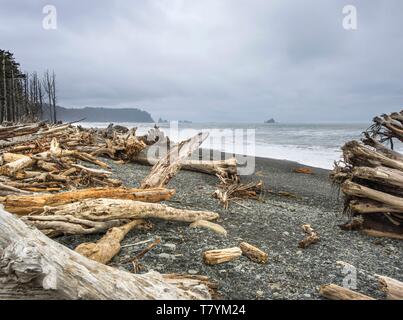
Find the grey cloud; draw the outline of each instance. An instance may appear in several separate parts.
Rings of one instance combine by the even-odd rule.
[[[316,0],[295,1],[231,0],[169,0],[131,1],[127,0],[105,1],[86,0],[80,1],[20,1],[2,0],[0,16],[0,47],[13,51],[25,70],[55,69],[57,75],[60,105],[71,107],[94,106],[117,107],[140,107],[149,111],[156,117],[202,121],[259,121],[268,117],[274,117],[281,121],[367,121],[376,114],[401,108],[403,99],[403,63],[401,58],[403,49],[403,3],[399,0],[362,1]],[[42,30],[42,7],[50,2],[58,8],[58,28],[55,32]],[[358,10],[358,31],[347,31],[342,28],[342,7],[347,4],[355,4]]]

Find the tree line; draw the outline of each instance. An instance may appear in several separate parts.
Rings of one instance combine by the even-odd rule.
[[[56,104],[56,77],[55,73],[48,70],[44,72],[43,76],[39,76],[37,72],[27,73],[21,71],[20,64],[16,62],[12,52],[0,49],[0,123],[36,122],[45,118],[44,112],[49,113],[47,118],[53,123],[57,123]]]

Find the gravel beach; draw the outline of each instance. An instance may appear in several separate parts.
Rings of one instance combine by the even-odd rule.
[[[357,291],[378,298],[383,298],[383,294],[379,291],[375,274],[385,275],[403,281],[403,275],[401,261],[403,254],[403,245],[401,241],[368,237],[358,232],[344,232],[337,226],[346,220],[342,213],[342,202],[338,195],[338,190],[332,187],[328,179],[329,171],[312,167],[313,175],[296,174],[292,170],[302,165],[290,161],[256,158],[256,175],[241,178],[245,182],[264,179],[266,189],[275,192],[266,192],[261,201],[249,200],[230,204],[229,210],[224,210],[216,199],[212,197],[217,181],[215,177],[193,172],[181,171],[167,186],[176,189],[177,193],[167,204],[174,207],[215,211],[221,215],[218,221],[229,233],[224,237],[206,229],[193,229],[184,223],[152,221],[156,226],[150,231],[131,231],[123,241],[121,253],[113,259],[110,265],[130,271],[134,269],[131,263],[124,263],[146,247],[147,243],[134,246],[135,243],[159,237],[162,243],[145,255],[141,262],[144,268],[141,272],[155,270],[164,273],[182,273],[206,275],[218,282],[220,298],[228,299],[322,299],[318,294],[319,285],[331,283],[342,285],[345,276],[343,268],[338,261],[349,263],[357,268]],[[269,254],[269,262],[264,265],[254,263],[243,256],[232,262],[214,266],[208,266],[203,263],[201,255],[206,250],[238,246],[242,240],[257,246]],[[150,167],[133,164],[120,165],[109,161],[115,176],[123,181],[127,186],[136,187],[144,176],[148,173]],[[298,249],[298,242],[305,237],[301,228],[302,224],[310,224],[319,233],[320,241],[305,249]],[[67,236],[56,239],[72,249],[81,242],[98,240],[99,235],[82,237]],[[296,197],[275,195],[279,191],[291,193]]]

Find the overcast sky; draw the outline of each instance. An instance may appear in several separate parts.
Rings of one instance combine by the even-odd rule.
[[[195,121],[244,121],[259,122],[272,117],[281,122],[356,121],[367,122],[377,114],[403,109],[403,0],[356,1],[346,0],[126,0],[113,1],[0,0],[0,48],[12,51],[25,70],[41,72],[47,68],[56,70],[59,105],[67,107],[101,106],[106,107],[137,107],[149,111],[155,118],[184,119]],[[358,13],[358,29],[346,31],[343,27],[343,7],[349,4],[355,5]],[[57,7],[57,30],[46,30],[42,28],[43,8],[47,3]]]

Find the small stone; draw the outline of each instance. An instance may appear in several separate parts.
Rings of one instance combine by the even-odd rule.
[[[280,296],[280,294],[276,292],[273,292],[272,295],[273,300],[274,299],[278,299]]]
[[[163,244],[163,246],[171,251],[176,251],[176,245],[171,243],[165,243],[167,244]]]
[[[300,250],[299,250],[295,253],[298,255],[302,255],[304,253]]]
[[[281,286],[279,285],[281,284],[275,283],[274,283],[270,285],[271,290],[273,293],[274,294],[276,292],[280,291]]]
[[[289,236],[289,232],[285,231],[283,233],[284,236]]]
[[[258,290],[256,293],[256,296],[259,297],[263,297],[264,296],[264,292],[262,290]]]
[[[238,265],[235,267],[234,266],[234,270],[238,272],[242,271],[242,265],[240,264]]]
[[[197,270],[191,269],[187,271],[189,272],[188,273],[192,275],[195,275],[199,273]]]
[[[309,298],[307,299],[311,298],[311,295],[309,294],[305,294],[303,295],[305,298]]]
[[[160,258],[170,260],[175,260],[176,258],[175,256],[170,254],[165,253],[161,253],[157,256]]]

